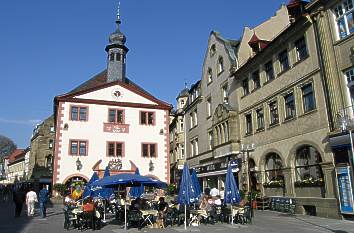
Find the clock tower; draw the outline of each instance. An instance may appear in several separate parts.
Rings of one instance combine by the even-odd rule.
[[[125,45],[126,40],[126,36],[120,31],[120,26],[121,22],[120,17],[120,7],[118,6],[117,16],[116,21],[117,27],[116,31],[111,34],[109,38],[109,43],[105,49],[108,55],[107,58],[107,82],[110,82],[118,80],[122,81],[125,79],[126,71],[126,55],[129,49]]]

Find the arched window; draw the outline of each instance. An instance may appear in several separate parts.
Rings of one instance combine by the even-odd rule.
[[[273,181],[283,181],[283,176],[282,167],[283,169],[282,161],[281,157],[278,154],[274,153],[269,153],[268,155],[267,153],[266,159],[265,170],[266,178],[268,182]]]
[[[53,158],[51,154],[50,153],[47,157],[46,155],[46,159],[45,166],[49,169],[51,169],[52,168]]]
[[[209,83],[213,81],[212,73],[212,69],[210,68],[208,68],[208,75],[207,73],[208,83]]]
[[[210,52],[209,52],[211,57],[215,55],[216,51],[216,46],[214,43],[210,48]]]
[[[323,175],[322,170],[320,166],[321,161],[322,163],[321,157],[319,153],[314,147],[307,145],[300,147],[296,152],[295,162],[296,174],[296,178],[297,182],[303,182],[306,184],[322,184],[323,180]]]
[[[219,57],[217,67],[218,74],[219,74],[224,71],[224,67],[223,58],[221,57]]]

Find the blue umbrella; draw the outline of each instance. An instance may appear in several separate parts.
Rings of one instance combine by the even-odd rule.
[[[241,199],[240,196],[239,191],[236,184],[235,178],[232,172],[231,166],[229,164],[228,168],[226,178],[224,196],[224,204],[237,204],[239,203]]]
[[[194,202],[197,201],[197,197],[191,177],[189,172],[189,168],[187,163],[185,163],[184,166],[182,174],[182,176],[179,189],[178,199],[178,203],[180,204],[184,204],[185,208],[185,229],[187,228],[186,221],[186,206],[189,205]]]
[[[158,187],[167,187],[167,184],[163,182],[147,177],[135,174],[127,173],[122,173],[117,175],[109,176],[105,177],[97,181],[93,182],[92,186],[96,187],[111,187],[124,186],[128,187],[141,186],[139,185]],[[125,203],[125,230],[127,225],[126,222],[127,221],[126,202]]]
[[[133,187],[130,189],[130,196],[136,198],[140,197],[144,192],[144,187],[143,185],[139,185],[141,186]],[[136,175],[140,175],[138,167],[135,172]]]
[[[202,192],[201,191],[200,185],[195,169],[192,169],[192,172],[191,177],[195,192],[198,199],[200,198]]]
[[[103,197],[101,198],[108,199],[114,192],[114,190],[112,188],[104,187],[104,188],[96,190],[93,195],[96,196]],[[104,177],[109,177],[110,175],[109,167],[107,166],[105,170],[104,175],[103,177],[106,178]]]
[[[99,180],[99,178],[96,172],[94,172],[88,183],[87,183],[82,196],[84,198],[90,196],[92,192],[90,185],[94,182],[98,180]]]

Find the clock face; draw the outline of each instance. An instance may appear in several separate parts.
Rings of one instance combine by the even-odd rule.
[[[119,89],[113,89],[111,93],[112,97],[113,98],[117,100],[121,99],[123,96],[123,94],[121,90]]]

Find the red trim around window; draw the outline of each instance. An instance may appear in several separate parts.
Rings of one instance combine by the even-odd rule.
[[[125,109],[117,108],[108,108],[108,113],[107,122],[109,123],[124,124],[125,124]],[[115,110],[116,117],[115,118],[115,122],[110,122],[109,119],[109,114],[110,110]],[[117,113],[118,111],[122,111],[122,114],[123,122],[119,123],[118,121],[117,123]]]
[[[88,140],[70,139],[69,142],[68,151],[68,155],[75,156],[87,156],[88,154],[89,142]],[[80,149],[80,143],[81,143],[84,142],[85,144],[86,154],[84,155],[80,155],[79,151]],[[70,153],[73,151],[71,151],[72,145],[71,147],[72,143],[73,142],[77,142],[78,146],[77,149],[77,153],[75,154]]]
[[[158,158],[158,148],[157,144],[158,145],[157,143],[145,142],[141,142],[141,157],[144,158]],[[143,154],[143,145],[144,145],[147,144],[148,146],[148,157],[144,157]],[[151,157],[150,154],[150,145],[154,145],[155,147],[155,157]]]
[[[140,109],[139,114],[139,125],[150,125],[155,126],[156,124],[156,112],[154,111],[141,111]],[[153,113],[153,120],[152,124],[148,124],[148,113]],[[141,121],[141,114],[144,113],[145,113],[146,119],[145,124],[142,124]]]
[[[107,141],[106,146],[106,157],[110,157],[114,158],[119,156],[116,155],[116,144],[120,143],[121,145],[122,143],[122,158],[125,157],[125,142],[117,141]],[[109,153],[109,145],[110,143],[114,143],[114,156],[110,156]]]
[[[70,105],[69,113],[69,117],[70,121],[82,121],[87,122],[89,118],[89,107],[84,105]],[[86,119],[84,120],[80,120],[80,108],[86,108]],[[78,114],[77,119],[72,119],[72,109],[73,107],[77,107],[78,109]]]

